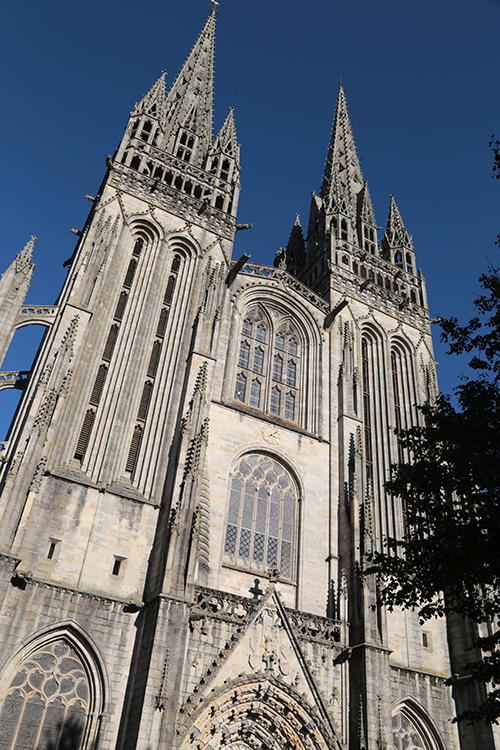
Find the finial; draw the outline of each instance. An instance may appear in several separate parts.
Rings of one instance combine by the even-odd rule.
[[[218,6],[219,6],[219,2],[216,1],[218,0],[210,0],[213,4],[215,10],[217,5]]]

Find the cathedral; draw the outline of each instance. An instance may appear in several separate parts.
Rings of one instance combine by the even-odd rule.
[[[240,151],[232,109],[214,138],[211,132],[216,11],[214,7],[168,94],[164,74],[134,107],[68,263],[68,275],[55,304],[25,305],[33,269],[34,236],[12,261],[0,279],[0,366],[17,329],[36,322],[47,328],[30,372],[0,372],[0,388],[19,388],[23,394],[0,454],[0,750],[457,750],[500,747],[491,728],[459,728],[451,721],[467,697],[446,684],[460,660],[463,624],[431,621],[421,625],[415,611],[388,612],[378,604],[376,580],[358,574],[364,555],[405,530],[404,507],[383,489],[393,463],[407,459],[395,433],[419,422],[417,405],[436,396],[437,390],[425,281],[417,266],[413,243],[393,196],[390,200],[387,223],[380,242],[370,194],[360,167],[344,92],[340,87],[321,191],[313,194],[307,229],[296,219],[287,244],[266,267],[231,255],[236,232],[249,228],[236,222],[240,183]]]

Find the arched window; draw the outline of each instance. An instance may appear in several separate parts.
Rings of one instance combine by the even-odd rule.
[[[228,563],[266,573],[277,568],[280,576],[289,579],[294,578],[296,565],[296,526],[298,519],[298,489],[295,481],[287,469],[271,457],[259,454],[244,456],[239,462],[232,476],[224,549],[224,560]]]
[[[257,306],[249,311],[243,321],[238,358],[234,396],[236,400],[291,421],[299,422],[299,415],[300,351],[298,334],[291,322],[287,320],[279,322],[273,332]],[[262,376],[256,379],[255,374]],[[253,384],[247,388],[247,383]]]
[[[19,748],[49,748],[57,750],[69,747],[79,748],[82,736],[88,736],[89,724],[92,720],[95,708],[91,682],[86,666],[77,652],[64,638],[58,638],[39,648],[23,661],[10,681],[0,712],[0,741],[2,750],[13,750]]]
[[[406,706],[402,706],[392,717],[393,746],[394,750],[434,750],[441,749],[443,746],[434,732],[421,717],[417,718]]]
[[[176,154],[177,158],[181,159],[187,162],[190,162],[192,157],[195,144],[195,137],[190,133],[186,131],[181,129],[179,132],[177,149]]]

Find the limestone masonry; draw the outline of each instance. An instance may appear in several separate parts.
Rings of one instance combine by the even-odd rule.
[[[417,267],[413,244],[393,197],[381,245],[368,187],[359,164],[344,93],[340,88],[321,193],[313,196],[307,232],[296,219],[286,248],[279,251],[271,267],[232,257],[240,183],[239,148],[232,109],[215,139],[211,136],[215,15],[213,10],[168,95],[163,74],[131,113],[123,138],[112,158],[72,257],[68,276],[55,305],[24,305],[33,269],[33,237],[0,278],[0,364],[18,327],[43,322],[47,330],[30,373],[0,373],[0,387],[22,388],[22,398],[0,455],[0,750],[47,748],[99,750],[383,750],[450,750],[500,747],[491,728],[458,728],[450,721],[471,697],[465,692],[453,694],[444,682],[458,666],[467,639],[461,623],[433,621],[421,626],[414,612],[389,613],[378,605],[374,579],[360,580],[356,571],[365,552],[382,546],[384,537],[404,533],[404,508],[383,489],[392,463],[405,458],[394,431],[419,422],[418,405],[438,393],[424,278]]]

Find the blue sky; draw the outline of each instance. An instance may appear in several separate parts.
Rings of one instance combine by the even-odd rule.
[[[253,261],[271,264],[276,250],[286,243],[297,211],[306,225],[311,192],[320,186],[340,77],[343,82],[364,176],[368,180],[379,226],[385,226],[390,196],[393,192],[415,244],[418,264],[426,277],[431,316],[469,316],[480,271],[498,260],[500,182],[492,179],[492,156],[487,143],[494,132],[500,139],[499,44],[500,0],[393,0],[337,2],[284,0],[220,0],[216,51],[214,129],[219,128],[230,106],[234,106],[238,136],[242,146],[242,192],[238,220],[255,225],[251,231],[239,233],[233,255],[250,254]],[[193,44],[212,6],[208,0],[158,1],[88,0],[84,3],[27,0],[3,4],[0,34],[2,174],[0,201],[3,217],[0,233],[0,272],[35,233],[35,275],[27,302],[53,303],[65,276],[61,263],[72,254],[76,239],[69,231],[82,226],[90,206],[83,195],[96,193],[105,171],[105,155],[114,151],[135,101],[141,98],[164,68],[170,85]],[[443,346],[435,342],[441,390],[450,392],[464,366],[445,356]],[[29,368],[33,348],[18,334],[2,369]],[[2,392],[0,402],[5,421],[11,392]]]

